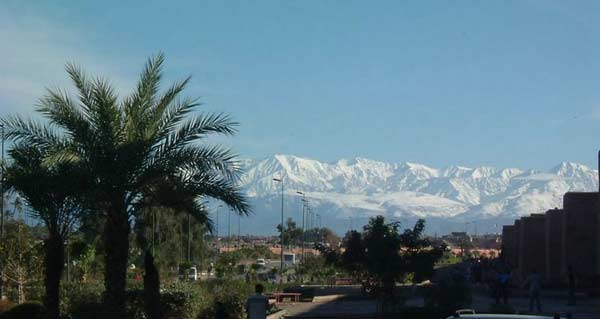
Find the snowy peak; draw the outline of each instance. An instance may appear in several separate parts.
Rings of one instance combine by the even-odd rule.
[[[283,177],[285,194],[290,204],[289,210],[297,212],[300,208],[298,191],[304,192],[314,208],[326,218],[337,220],[353,216],[357,218],[382,214],[404,218],[417,217],[428,217],[447,221],[509,218],[534,213],[539,213],[551,208],[560,207],[564,193],[570,191],[594,191],[598,189],[597,171],[584,165],[570,162],[564,162],[548,170],[511,168],[450,166],[443,168],[436,168],[413,162],[388,163],[364,158],[343,159],[329,163],[292,155],[276,155],[260,160],[240,160],[244,172],[240,181],[253,203],[258,216],[266,212],[276,214],[281,185],[272,179]]]
[[[558,176],[565,177],[580,177],[584,175],[592,173],[594,170],[584,165],[578,163],[568,162],[563,162],[548,171],[550,173]]]

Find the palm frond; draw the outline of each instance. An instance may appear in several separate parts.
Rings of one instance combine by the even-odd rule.
[[[85,115],[89,115],[94,107],[94,102],[92,94],[93,89],[91,84],[86,75],[81,68],[73,63],[68,63],[65,67],[66,71],[77,89],[78,89],[79,96],[80,106],[83,110]]]
[[[46,94],[38,103],[37,111],[45,115],[50,119],[51,123],[55,124],[65,129],[68,134],[79,142],[85,142],[93,137],[89,129],[89,124],[85,116],[75,105],[66,92],[48,89]]]
[[[187,98],[183,98],[183,99],[172,104],[166,108],[161,117],[159,121],[158,126],[156,130],[155,139],[159,141],[165,138],[178,126],[188,113],[190,113],[195,108],[201,105],[198,101],[198,99]]]
[[[164,151],[168,152],[185,146],[191,142],[202,138],[213,133],[218,134],[233,135],[236,131],[235,127],[239,124],[232,120],[230,116],[222,113],[217,113],[215,114],[206,114],[199,116],[187,121],[177,128],[176,131],[168,135],[161,146],[159,151]]]
[[[25,121],[23,118],[15,116],[10,116],[1,120],[1,121],[6,127],[5,137],[9,140],[17,142],[23,142],[41,148],[56,148],[67,147],[69,141],[56,130],[31,119]]]
[[[191,80],[191,76],[189,76],[184,79],[180,81],[175,82],[172,86],[167,89],[157,101],[155,106],[153,110],[154,116],[161,117],[163,113],[175,100],[179,95],[187,86],[190,80]]]
[[[190,177],[188,182],[193,188],[195,192],[204,196],[220,200],[233,209],[240,215],[249,215],[252,211],[250,206],[245,196],[234,181],[220,176],[211,174],[199,173]]]

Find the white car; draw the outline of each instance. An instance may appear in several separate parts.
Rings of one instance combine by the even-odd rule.
[[[261,258],[259,258],[258,260],[257,258],[256,264],[262,267],[265,267],[266,266],[266,262],[265,259]]]
[[[461,318],[480,319],[564,319],[564,317],[549,316],[527,315],[505,314],[475,314],[474,311],[469,313],[462,312],[458,311],[454,316],[450,316],[445,319]]]

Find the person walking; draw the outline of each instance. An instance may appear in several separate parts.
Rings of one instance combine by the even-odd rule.
[[[533,268],[530,275],[528,276],[526,280],[523,284],[523,287],[529,285],[529,312],[533,312],[533,306],[535,301],[538,313],[541,313],[541,307],[540,296],[542,285],[542,277],[537,271],[537,269]]]
[[[497,305],[499,302],[501,298],[506,306],[508,303],[508,294],[509,286],[508,288],[511,278],[511,273],[508,267],[504,267],[498,274],[498,293],[496,301]]]
[[[264,290],[264,286],[258,283],[255,287],[255,294],[251,296],[247,299],[246,307],[248,319],[266,319],[267,311],[269,307],[269,302],[267,296],[263,295]]]

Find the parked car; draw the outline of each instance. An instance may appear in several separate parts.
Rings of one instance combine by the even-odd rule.
[[[475,311],[468,309],[462,309],[457,311],[453,316],[446,317],[446,319],[462,318],[477,319],[563,319],[566,318],[559,315],[551,316],[525,315],[509,314],[476,314]]]

